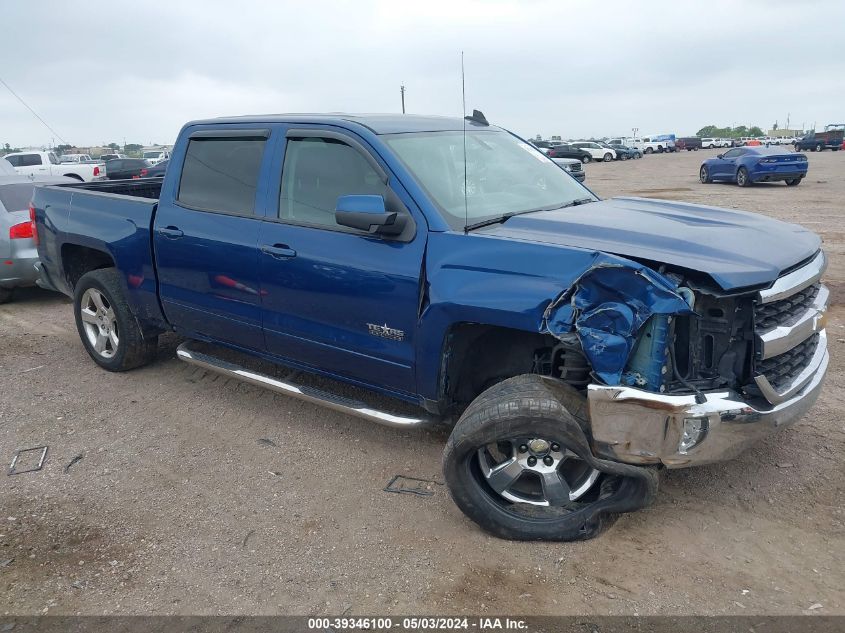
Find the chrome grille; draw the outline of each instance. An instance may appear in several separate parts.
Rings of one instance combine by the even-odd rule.
[[[787,325],[793,322],[806,312],[812,306],[821,288],[821,283],[816,283],[784,299],[757,306],[755,313],[755,325],[758,330],[767,330],[777,326]]]
[[[759,292],[755,301],[754,312],[755,338],[754,381],[757,389],[771,404],[778,404],[798,394],[803,387],[826,362],[825,314],[830,292],[819,282],[827,263],[824,253],[820,252],[809,263],[778,278],[770,288]]]
[[[815,334],[783,354],[758,362],[756,371],[766,377],[769,383],[776,391],[781,392],[788,388],[811,361],[818,346],[820,338],[819,334]]]

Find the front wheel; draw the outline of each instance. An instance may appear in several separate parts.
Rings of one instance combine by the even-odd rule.
[[[611,162],[613,159],[613,154],[612,154],[608,152],[604,154],[603,159],[604,162]]]
[[[651,154],[653,153],[653,149],[651,147],[647,147],[645,150],[646,155],[647,154]]]
[[[590,155],[584,155],[581,159],[582,163],[588,163],[592,161],[592,156]]]
[[[708,168],[706,166],[702,166],[700,170],[700,181],[705,184],[712,182],[709,172]]]
[[[748,187],[751,183],[746,167],[740,167],[737,173],[736,180],[738,186],[743,187]]]
[[[140,328],[126,300],[118,271],[112,267],[88,272],[79,279],[74,290],[74,311],[78,331],[86,351],[97,364],[110,371],[125,371],[147,364],[155,358],[157,347],[157,336],[145,337]]]
[[[786,180],[787,187],[788,186],[796,186],[800,183],[802,179],[800,178],[795,178],[797,179],[792,179]]]
[[[498,383],[479,396],[462,415],[449,438],[443,457],[444,475],[453,500],[466,515],[487,531],[506,539],[574,541],[595,537],[612,524],[616,513],[637,509],[649,503],[656,491],[656,473],[651,470],[598,460],[593,457],[582,428],[586,423],[586,402],[582,396],[561,383],[533,375],[523,375]]]

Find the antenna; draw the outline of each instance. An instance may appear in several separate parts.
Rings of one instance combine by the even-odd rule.
[[[464,56],[464,51],[461,51],[461,69],[462,91],[462,109],[463,131],[463,151],[464,173],[464,191],[465,213],[465,234],[469,232],[467,230],[468,222],[468,187],[467,168],[466,145],[466,110],[465,87]]]

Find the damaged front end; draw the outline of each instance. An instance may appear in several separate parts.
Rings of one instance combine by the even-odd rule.
[[[820,254],[812,261],[779,279],[770,290],[729,295],[679,272],[657,272],[641,264],[599,261],[550,304],[543,315],[542,329],[560,341],[560,347],[582,353],[589,365],[587,390],[593,451],[598,456],[633,464],[661,464],[674,468],[729,459],[754,442],[805,414],[818,396],[828,362],[823,316],[827,306],[827,290],[818,282],[824,270],[824,254]]]

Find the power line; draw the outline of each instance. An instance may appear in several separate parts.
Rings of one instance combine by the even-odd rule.
[[[0,83],[2,83],[17,100],[21,102],[37,119],[65,144],[68,144],[54,129],[25,102],[1,77],[0,79]]]

